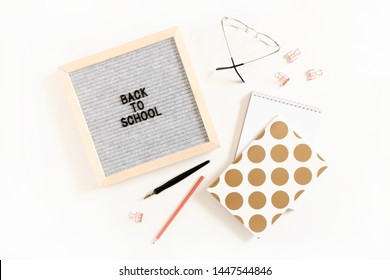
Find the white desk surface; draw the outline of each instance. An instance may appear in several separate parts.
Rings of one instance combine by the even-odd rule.
[[[390,258],[390,134],[389,35],[390,20],[386,3],[382,1],[204,1],[95,1],[0,1],[0,8],[0,167],[1,172],[0,197],[0,258],[141,259],[352,259]],[[220,149],[106,188],[97,186],[57,70],[59,65],[176,25],[180,26],[206,102],[221,143]],[[299,209],[277,224],[260,240],[256,239],[207,193],[206,188],[233,159],[249,95],[252,89],[321,106],[323,111],[317,146],[330,165],[321,177],[315,190],[308,194]],[[272,57],[243,67],[241,73],[248,81],[244,84],[237,82],[234,71],[214,71],[215,67],[227,64],[229,59],[220,26],[220,19],[225,15],[237,18],[270,35],[282,45],[281,51]],[[142,202],[141,197],[170,178],[206,159],[212,162],[200,172],[158,196]],[[200,174],[207,178],[158,242],[152,246],[151,240]],[[303,54],[291,65],[283,61],[283,55],[297,46]],[[306,81],[304,73],[309,68],[321,68],[325,75],[314,81]],[[289,74],[291,81],[280,89],[273,75],[279,71]],[[128,221],[128,211],[144,212],[144,222],[138,225]]]

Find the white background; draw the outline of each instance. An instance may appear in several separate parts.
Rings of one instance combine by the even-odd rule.
[[[101,259],[375,259],[390,258],[390,137],[388,121],[390,117],[389,54],[389,31],[390,21],[385,1],[171,1],[43,1],[20,1],[0,0],[0,172],[0,258]],[[94,176],[75,123],[57,67],[65,63],[176,25],[180,26],[206,102],[221,143],[220,149],[106,188],[97,187]],[[284,217],[261,240],[256,239],[207,193],[206,188],[233,160],[249,94],[252,89],[322,107],[323,115],[316,146],[330,165],[320,178],[315,190],[308,194],[298,210]],[[213,71],[216,67],[228,64],[229,59],[220,26],[220,19],[225,15],[237,18],[274,38],[283,46],[278,54],[242,68],[241,73],[247,82],[239,84],[233,71]],[[208,158],[212,162],[201,171],[161,194],[145,201],[140,200],[146,193],[181,172]],[[152,246],[151,240],[201,173],[207,178],[158,242]],[[303,54],[293,64],[287,64],[282,56],[298,46]],[[325,75],[314,81],[306,81],[304,72],[311,68],[321,68]],[[128,222],[128,211],[143,211],[144,221],[141,225]],[[291,81],[284,87],[279,87],[273,75],[279,71],[289,74]]]

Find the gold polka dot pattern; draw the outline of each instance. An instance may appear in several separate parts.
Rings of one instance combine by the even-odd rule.
[[[248,199],[248,202],[250,206],[254,209],[260,209],[264,207],[266,203],[266,196],[261,192],[254,192],[252,193],[251,193]]]
[[[237,210],[238,209],[242,206],[243,202],[243,198],[242,198],[241,194],[240,194],[236,192],[230,192],[232,193],[228,194],[225,200],[226,205],[229,209],[233,210]]]
[[[279,209],[281,209],[286,208],[289,202],[289,197],[287,193],[283,191],[277,191],[272,195],[272,199],[271,199],[273,206]]]
[[[294,178],[297,183],[301,185],[306,185],[310,182],[312,178],[312,174],[310,170],[308,168],[304,167],[301,167],[297,169],[294,174]]]
[[[258,237],[281,217],[285,211],[293,205],[309,187],[311,182],[325,171],[327,165],[323,158],[318,154],[290,127],[283,121],[278,116],[263,129],[243,152],[238,155],[233,162],[208,189],[212,196],[231,212],[234,217]]]
[[[213,188],[213,187],[217,186],[220,180],[219,176],[209,187],[209,188]]]
[[[297,200],[305,190],[301,190],[297,192],[294,197],[294,200]]]
[[[255,163],[259,163],[263,161],[265,157],[265,152],[264,148],[258,145],[257,145],[250,147],[248,151],[248,158],[251,162]]]
[[[232,187],[236,187],[240,185],[243,179],[243,177],[240,171],[236,169],[232,169],[227,172],[226,171],[225,179],[226,183],[230,186]]]
[[[294,131],[293,132],[294,134],[297,138],[302,139],[299,134]]]
[[[286,124],[284,122],[280,121],[276,121],[271,125],[270,132],[272,136],[276,139],[282,139],[287,136],[288,132],[288,128]]]
[[[240,162],[240,161],[242,158],[242,154],[239,154],[233,162],[233,164],[235,164],[239,162]]]
[[[219,202],[220,202],[220,199],[218,195],[214,193],[210,192],[211,195]]]
[[[266,220],[262,215],[258,214],[252,216],[249,221],[249,226],[251,229],[253,231],[257,233],[264,231],[267,225],[267,221]]]
[[[259,134],[256,138],[256,140],[260,140],[265,134],[265,130],[263,130],[263,131],[259,133]]]
[[[279,144],[274,146],[271,151],[271,157],[275,162],[279,162],[279,163],[284,161],[287,159],[289,152],[288,154],[288,149],[283,145]]]
[[[256,187],[260,186],[264,183],[266,179],[266,175],[264,171],[262,169],[256,168],[250,171],[248,175],[248,180],[251,185]]]
[[[286,184],[289,178],[289,174],[287,170],[283,168],[279,167],[279,168],[274,169],[271,174],[271,179],[274,184],[280,186]]]
[[[272,224],[273,224],[279,219],[282,214],[283,213],[278,213],[280,214],[276,214],[272,219]]]
[[[241,224],[245,224],[244,223],[243,219],[239,216],[238,215],[234,215],[234,216]]]
[[[317,177],[318,177],[322,174],[323,170],[324,172],[326,168],[327,170],[327,166],[324,166],[320,168],[317,172]]]
[[[303,162],[308,161],[310,158],[312,154],[311,148],[306,144],[300,144],[296,146],[294,150],[294,156],[298,161]]]
[[[320,160],[325,162],[325,161],[317,152],[317,156]]]

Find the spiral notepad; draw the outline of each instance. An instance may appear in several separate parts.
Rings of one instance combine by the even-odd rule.
[[[248,107],[244,124],[242,130],[241,135],[236,154],[240,154],[243,149],[252,141],[262,128],[263,128],[277,115],[285,119],[303,135],[301,136],[310,143],[315,143],[316,133],[319,123],[321,115],[321,109],[316,107],[281,98],[276,96],[269,95],[257,92],[252,92],[251,98]]]

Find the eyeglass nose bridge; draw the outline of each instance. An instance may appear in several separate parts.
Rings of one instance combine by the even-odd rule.
[[[248,33],[250,32],[248,31],[251,31],[255,33],[255,36],[254,37],[256,38],[258,32],[254,29],[251,27],[247,25],[246,26],[245,32]]]

